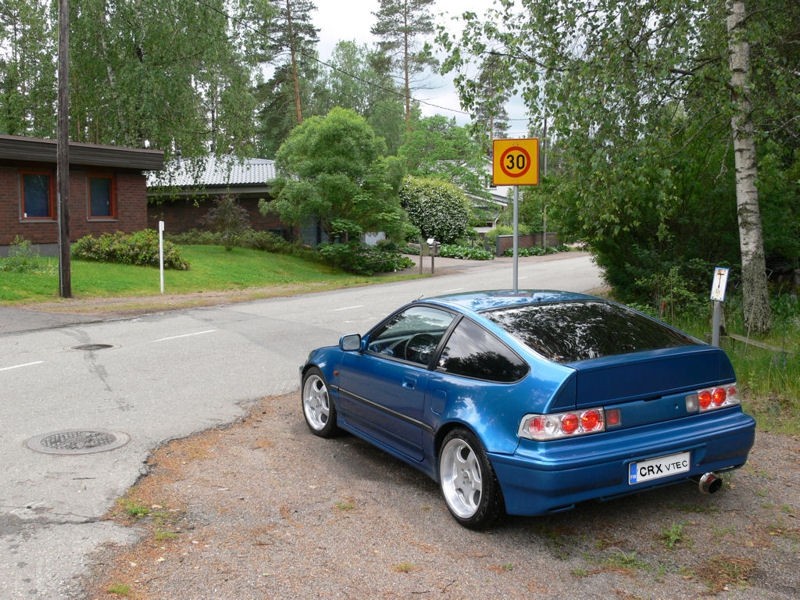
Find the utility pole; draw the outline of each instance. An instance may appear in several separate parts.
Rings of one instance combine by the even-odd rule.
[[[58,239],[59,251],[59,296],[66,299],[72,297],[71,286],[70,240],[69,233],[69,189],[70,185],[69,160],[69,74],[68,70],[69,58],[69,7],[68,0],[59,0],[58,77],[58,95],[57,178],[58,200],[57,204],[59,231]]]

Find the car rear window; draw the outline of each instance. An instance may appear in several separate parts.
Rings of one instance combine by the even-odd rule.
[[[553,361],[565,363],[635,352],[697,344],[695,340],[652,319],[619,305],[596,301],[583,301],[540,305],[498,310],[487,312],[486,316],[538,353]]]

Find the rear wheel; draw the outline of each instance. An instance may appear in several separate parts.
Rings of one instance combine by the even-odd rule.
[[[304,417],[309,429],[316,435],[326,438],[335,435],[338,430],[336,423],[336,410],[333,402],[330,398],[327,383],[321,371],[317,367],[312,367],[305,374],[303,379],[301,398]]]
[[[460,524],[471,529],[483,529],[491,525],[503,511],[502,493],[494,471],[479,440],[470,431],[463,429],[456,429],[447,434],[443,442],[439,456],[439,475],[441,489],[449,511]]]

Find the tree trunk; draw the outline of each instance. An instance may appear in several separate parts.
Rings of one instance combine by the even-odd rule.
[[[771,318],[760,213],[756,184],[757,174],[756,153],[749,90],[749,49],[744,30],[746,14],[744,0],[728,0],[728,12],[727,27],[729,39],[729,55],[731,75],[731,84],[734,112],[731,120],[735,161],[737,208],[741,254],[744,315],[744,322],[749,332],[767,332],[771,325]]]

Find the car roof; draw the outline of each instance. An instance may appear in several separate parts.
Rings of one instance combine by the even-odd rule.
[[[595,300],[602,301],[601,299],[588,295],[579,293],[553,290],[529,290],[493,290],[477,291],[423,298],[419,298],[418,302],[429,302],[479,313],[491,310],[536,305]]]

